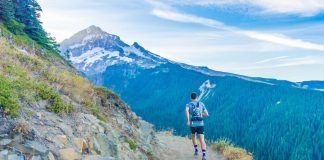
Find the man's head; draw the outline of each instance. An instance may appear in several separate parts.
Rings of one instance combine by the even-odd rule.
[[[191,100],[196,100],[197,98],[197,93],[193,92],[192,91],[190,98],[191,96]]]

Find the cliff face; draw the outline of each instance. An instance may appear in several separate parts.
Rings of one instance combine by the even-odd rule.
[[[56,53],[48,53],[40,48],[27,44],[19,44],[15,42],[15,37],[2,28],[2,33],[0,39],[0,130],[0,159],[64,159],[68,160],[75,159],[154,159],[155,155],[156,141],[153,129],[151,125],[139,119],[120,98],[107,89],[95,86],[85,79],[66,62],[59,57]]]

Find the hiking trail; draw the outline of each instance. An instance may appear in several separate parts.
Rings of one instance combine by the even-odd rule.
[[[200,145],[198,145],[199,149],[199,154],[200,155],[196,156],[193,155],[194,151],[191,140],[189,138],[185,137],[175,136],[173,135],[169,132],[160,132],[156,134],[160,145],[162,146],[164,155],[162,155],[161,159],[180,160],[201,160],[201,152]],[[215,151],[209,146],[207,146],[207,160],[226,160],[221,154]]]

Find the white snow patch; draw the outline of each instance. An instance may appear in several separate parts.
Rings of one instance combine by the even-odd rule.
[[[77,57],[72,57],[70,58],[73,63],[76,64],[80,63],[84,63],[83,70],[86,70],[87,67],[90,66],[96,62],[96,61],[103,60],[103,56],[104,57],[108,56],[108,58],[115,57],[119,57],[119,52],[117,51],[112,51],[114,52],[104,50],[103,48],[97,47],[88,51]]]
[[[281,101],[277,101],[276,104],[277,105],[281,104]]]
[[[320,91],[324,92],[324,89],[315,88],[314,90],[319,91]]]
[[[119,51],[108,51],[103,48],[98,47],[91,49],[79,56],[73,57],[72,55],[70,59],[74,64],[79,64],[83,63],[82,71],[83,70],[85,71],[87,67],[88,67],[99,61],[101,61],[105,60],[104,66],[100,67],[102,71],[102,69],[104,69],[109,66],[116,64],[119,61],[117,60],[123,61],[129,63],[133,62],[134,60],[128,57],[122,56],[121,57]],[[110,58],[114,58],[114,60],[109,60]]]
[[[125,47],[123,48],[125,52],[126,55],[128,55],[132,53],[136,54],[137,56],[142,57],[146,59],[149,59],[149,57],[145,56],[142,52],[133,46],[129,46],[131,47]]]
[[[209,81],[211,80],[206,80],[199,88],[200,94],[198,98],[200,100],[208,96],[211,90],[216,87],[216,84],[213,84]]]

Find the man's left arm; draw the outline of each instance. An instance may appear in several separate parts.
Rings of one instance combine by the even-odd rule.
[[[205,106],[203,106],[203,115],[204,117],[208,117],[209,115],[209,114]]]

